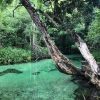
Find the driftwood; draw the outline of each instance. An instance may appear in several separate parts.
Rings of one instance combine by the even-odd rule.
[[[35,9],[31,4],[29,1],[30,0],[20,0],[22,4],[26,9],[30,15],[33,21],[43,35],[43,38],[45,42],[50,54],[52,59],[53,59],[56,64],[58,69],[59,69],[60,72],[67,74],[83,75],[85,76],[83,77],[87,77],[85,78],[89,77],[91,82],[92,83],[98,87],[100,87],[100,83],[98,77],[99,74],[98,71],[99,68],[95,60],[89,51],[87,46],[85,42],[76,34],[75,33],[73,34],[72,32],[73,36],[73,40],[74,39],[77,46],[83,56],[88,63],[89,66],[86,67],[89,69],[89,72],[87,72],[87,68],[83,74],[83,71],[79,69],[72,64],[69,59],[62,54],[59,50],[55,44],[51,39],[49,34],[48,33],[46,28],[42,21],[40,19],[38,15],[36,10]]]

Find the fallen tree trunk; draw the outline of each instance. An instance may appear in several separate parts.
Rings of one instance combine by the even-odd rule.
[[[99,69],[100,71],[99,66],[93,56],[90,52],[88,48],[86,43],[84,41],[79,35],[74,32],[70,33],[72,34],[73,40],[74,40],[77,47],[86,61],[87,61],[87,65],[84,66],[85,71],[84,69],[85,75],[84,73],[85,77],[89,77],[92,84],[93,84],[100,88],[100,83],[99,76],[100,78],[99,74],[100,76]]]
[[[92,73],[97,74],[95,75],[100,75],[99,71],[99,67],[96,61],[93,56],[90,52],[86,44],[82,38],[77,34],[74,32],[71,34],[74,36],[72,36],[74,40],[77,47],[86,61],[87,61],[91,69]]]
[[[97,65],[95,60],[89,51],[86,44],[83,41],[77,34],[73,34],[75,35],[73,36],[77,46],[80,51],[85,59],[86,59],[89,64],[89,65],[91,69],[89,71],[92,73],[83,73],[70,62],[70,60],[61,53],[55,44],[51,39],[44,24],[41,21],[37,13],[37,12],[33,6],[32,8],[32,6],[29,1],[30,0],[20,0],[22,4],[26,9],[30,15],[33,21],[36,25],[40,31],[43,35],[43,38],[46,44],[52,58],[56,64],[58,69],[59,69],[59,71],[66,74],[71,74],[82,75],[86,76],[85,75],[89,77],[91,81],[91,83],[95,84],[96,86],[100,87],[100,82],[97,75],[98,75],[98,65]],[[85,72],[87,72],[86,70]]]

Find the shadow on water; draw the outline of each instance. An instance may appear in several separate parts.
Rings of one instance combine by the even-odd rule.
[[[2,76],[9,73],[14,73],[19,74],[23,72],[16,69],[7,69],[5,70],[1,72],[0,71],[0,76]]]
[[[45,71],[41,70],[43,71],[33,72],[32,75],[38,75],[42,72],[49,72],[56,71],[58,69],[54,68],[47,71]]]
[[[75,96],[75,100],[100,100],[100,90],[95,88],[90,82],[83,77],[79,77],[75,78],[77,77],[72,77],[72,81],[76,84],[80,85],[79,86],[74,92]]]

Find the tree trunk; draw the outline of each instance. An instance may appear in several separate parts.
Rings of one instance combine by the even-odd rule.
[[[42,23],[36,11],[32,6],[29,1],[30,0],[20,0],[23,6],[26,8],[30,15],[33,21],[36,25],[40,31],[41,33],[42,31],[43,37],[43,38],[48,48],[50,54],[52,58],[55,62],[57,66],[58,69],[62,72],[66,74],[78,74],[81,72],[75,67],[74,66],[71,62],[70,62],[68,58],[63,55],[58,49],[55,44],[51,39],[44,24]]]
[[[71,74],[82,75],[83,73],[72,64],[67,57],[64,56],[59,50],[53,41],[51,40],[50,35],[49,35],[45,26],[41,21],[36,11],[32,6],[29,1],[30,0],[20,0],[22,4],[26,9],[29,13],[33,21],[43,35],[43,38],[45,42],[51,56],[53,60],[53,62],[54,60],[56,64],[58,69],[59,69],[60,72],[67,74]],[[87,46],[85,42],[76,34],[74,34],[73,38],[75,41],[78,48],[83,56],[87,61],[90,67],[90,70],[88,70],[92,73],[87,73],[86,76],[87,76],[91,79],[91,83],[92,83],[98,86],[99,87],[100,87],[100,83],[98,77],[97,78],[98,72],[98,65],[97,65],[95,60],[89,51]],[[85,77],[85,74],[84,75]]]
[[[90,52],[86,44],[82,38],[81,40],[81,37],[77,34],[74,32],[71,34],[74,36],[72,36],[75,42],[75,43],[82,55],[88,63],[91,69],[92,73],[97,74],[95,75],[99,75],[99,71],[98,73],[99,67],[93,56]]]
[[[85,75],[84,73],[85,77],[89,77],[91,82],[92,83],[98,87],[100,88],[100,83],[99,76],[100,78],[99,74],[100,76],[99,69],[100,71],[99,64],[97,64],[97,63],[93,56],[90,52],[88,48],[86,43],[85,43],[83,39],[81,39],[81,37],[77,34],[74,32],[72,32],[72,36],[74,40],[77,47],[86,61],[87,61],[87,65],[84,66],[85,68],[84,67],[85,71]]]

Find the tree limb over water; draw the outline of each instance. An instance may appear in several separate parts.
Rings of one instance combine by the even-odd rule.
[[[48,33],[47,29],[43,22],[40,19],[36,9],[33,7],[29,1],[30,0],[20,0],[22,4],[26,9],[30,15],[33,21],[43,35],[43,38],[45,42],[51,56],[51,57],[56,64],[58,66],[56,66],[60,72],[67,74],[82,75],[87,78],[88,76],[90,79],[91,83],[99,87],[100,89],[100,81],[98,77],[99,75],[98,70],[99,68],[94,58],[89,51],[87,46],[85,42],[76,34],[74,34],[73,38],[74,36],[73,40],[75,40],[75,42],[78,48],[85,59],[88,63],[89,64],[89,68],[88,65],[87,68],[84,73],[79,69],[72,64],[70,60],[61,53],[55,44],[52,40],[49,34]],[[87,71],[89,69],[89,74]]]

